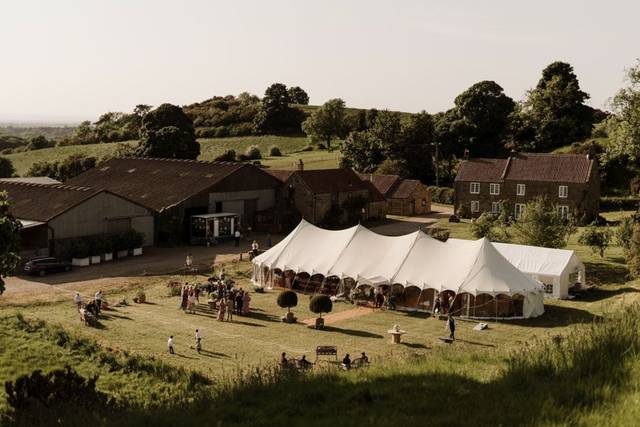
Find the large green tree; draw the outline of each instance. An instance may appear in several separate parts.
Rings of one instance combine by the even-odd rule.
[[[337,98],[329,100],[311,114],[302,124],[303,131],[309,136],[315,139],[321,140],[325,142],[330,152],[331,149],[331,143],[333,139],[344,137],[346,128],[345,113],[345,102],[341,99]]]
[[[433,179],[434,173],[433,155],[434,143],[434,122],[432,116],[424,111],[411,116],[402,126],[402,130],[399,144],[392,146],[389,152],[390,158],[400,161],[404,164],[407,176],[425,182],[429,182]]]
[[[455,116],[460,123],[456,124],[459,134],[458,138],[464,140],[466,146],[474,157],[495,157],[504,152],[504,142],[507,136],[509,127],[509,118],[515,107],[514,101],[504,93],[503,88],[493,81],[482,81],[475,84],[455,98]]]
[[[302,111],[298,109],[290,107],[291,99],[286,85],[279,83],[274,83],[266,89],[259,112],[256,115],[253,121],[255,132],[260,133],[272,133],[276,134],[287,133],[295,133],[300,132],[300,128],[304,115]]]
[[[192,120],[187,116],[181,108],[170,104],[163,104],[144,115],[140,132],[140,140],[137,155],[145,157],[196,159],[200,153],[200,146],[197,141]]]
[[[19,255],[20,249],[20,242],[19,231],[21,227],[21,223],[9,213],[9,206],[6,192],[0,192],[0,295],[4,292],[5,288],[4,278],[14,273],[21,260]]]
[[[309,105],[309,97],[307,93],[301,87],[297,86],[293,86],[288,89],[288,93],[289,97],[291,103],[303,105]]]
[[[640,164],[640,59],[634,68],[633,67],[627,71],[627,86],[619,90],[612,100],[611,105],[614,114],[607,120],[606,125],[607,133],[609,137],[609,142],[606,147],[606,155],[607,159],[625,158],[637,165]]]
[[[552,205],[542,198],[539,198],[527,203],[524,211],[514,225],[518,235],[518,239],[519,243],[526,245],[554,248],[562,248],[566,246],[569,238],[576,230],[571,219],[564,219],[559,211]]]
[[[528,142],[535,151],[548,151],[558,147],[567,145],[590,136],[594,120],[594,110],[583,103],[589,98],[588,94],[580,89],[579,81],[571,65],[564,62],[557,61],[549,65],[543,70],[541,78],[535,88],[530,91],[524,105],[523,114],[527,115],[535,133],[533,140]]]

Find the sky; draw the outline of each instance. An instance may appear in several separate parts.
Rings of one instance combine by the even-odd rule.
[[[591,95],[590,105],[605,109],[608,99],[624,84],[624,73],[640,56],[640,1],[551,0],[521,1],[493,0],[419,1],[407,0],[321,0],[206,0],[76,0],[0,0],[0,121],[74,122],[85,119],[94,120],[105,111],[131,111],[136,104],[158,105],[165,102],[183,105],[213,97],[247,91],[261,96],[267,86],[275,81],[303,87],[314,105],[339,96],[350,106],[415,112],[423,110],[433,113],[451,108],[456,95],[480,80],[496,80],[514,100],[522,100],[527,90],[536,84],[544,67],[557,59],[573,64],[582,88]]]

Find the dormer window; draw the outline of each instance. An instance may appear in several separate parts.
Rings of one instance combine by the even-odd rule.
[[[480,192],[480,183],[478,182],[471,182],[470,185],[470,194],[479,194]]]
[[[559,198],[567,198],[568,196],[568,186],[564,185],[560,185],[559,188]]]
[[[492,183],[490,185],[490,195],[499,195],[500,193],[500,184]]]

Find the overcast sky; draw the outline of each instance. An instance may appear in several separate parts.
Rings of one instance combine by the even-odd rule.
[[[544,66],[557,59],[573,64],[583,89],[592,95],[591,105],[602,108],[623,82],[624,72],[640,55],[640,1],[515,0],[387,1],[227,0],[223,1],[165,0],[3,0],[0,14],[0,120],[37,120],[68,121],[95,118],[105,111],[130,111],[138,102],[154,105],[167,102],[183,105],[216,95],[235,94],[246,91],[261,95],[271,82],[299,85],[309,93],[313,105],[341,96],[348,106],[397,110],[438,112],[451,106],[456,95],[478,80],[495,80],[517,101],[536,83]]]

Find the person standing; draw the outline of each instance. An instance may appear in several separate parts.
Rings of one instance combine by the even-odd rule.
[[[249,313],[250,309],[250,304],[251,298],[249,294],[249,292],[244,292],[242,299],[242,313],[243,315],[247,315]]]
[[[230,295],[230,296],[227,300],[226,307],[227,305],[226,315],[227,313],[227,321],[232,321],[233,319],[234,305],[234,299],[235,295]]]
[[[97,311],[98,315],[101,311],[101,310],[103,295],[101,290],[98,290],[96,293],[94,298],[96,303]]]
[[[82,303],[82,298],[79,292],[76,292],[75,296],[74,297],[74,303],[76,304],[78,311],[81,309]]]
[[[218,311],[217,321],[224,321],[225,319],[225,314],[227,303],[226,304],[226,299],[222,298],[220,301]]]
[[[450,332],[450,338],[452,341],[455,340],[455,331],[456,327],[455,320],[451,314],[449,312],[447,319],[447,325]]]
[[[175,354],[174,349],[174,343],[173,336],[171,335],[168,340],[167,343],[168,350],[170,354]]]
[[[235,247],[239,247],[241,234],[239,230],[237,229],[236,229],[234,234],[235,246]]]
[[[200,353],[201,349],[201,342],[202,338],[200,333],[198,329],[196,329],[195,332],[195,337],[196,349],[197,353]]]

